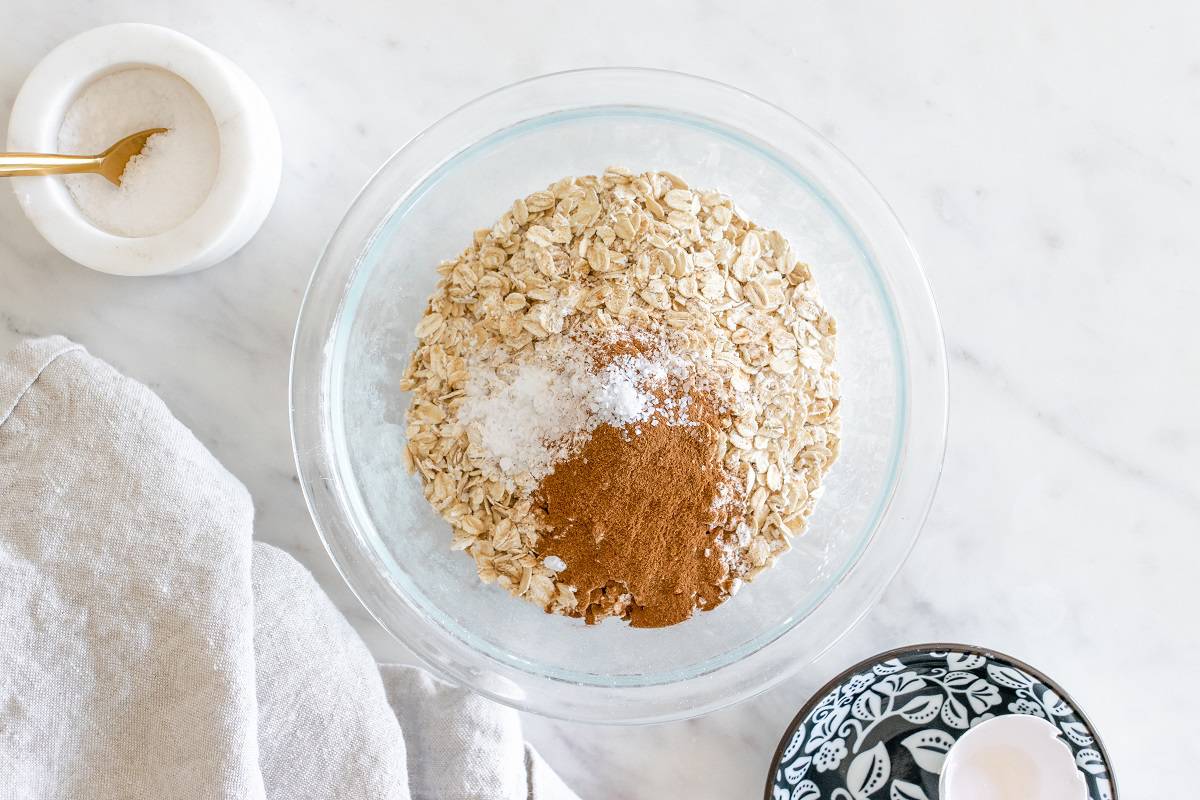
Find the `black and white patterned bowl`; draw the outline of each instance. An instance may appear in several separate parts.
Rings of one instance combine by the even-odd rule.
[[[1059,729],[1086,781],[1090,800],[1117,800],[1117,791],[1105,749],[1085,716],[1058,685],[1029,665],[994,651],[959,644],[928,644],[907,647],[879,654],[854,666],[837,676],[809,701],[789,726],[775,755],[765,793],[766,800],[938,800],[938,781],[945,755],[964,730],[998,715],[1027,714],[1045,718]]]

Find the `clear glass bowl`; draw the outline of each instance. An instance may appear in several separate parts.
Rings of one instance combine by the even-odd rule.
[[[408,143],[370,180],[334,234],[311,280],[299,319],[293,351],[291,398],[294,447],[303,490],[323,541],[346,581],[377,620],[441,675],[517,708],[566,719],[616,723],[660,721],[699,715],[761,691],[819,657],[869,609],[910,551],[934,494],[944,451],[947,397],[944,347],[933,301],[915,256],[893,213],[857,169],[814,131],[777,107],[727,85],[660,70],[598,69],[546,75],[487,94],[450,114]],[[759,224],[781,230],[811,267],[839,329],[838,357],[843,389],[844,444],[808,530],[776,564],[723,606],[668,629],[634,629],[613,620],[595,626],[549,614],[477,579],[471,557],[450,550],[449,528],[426,503],[417,480],[403,469],[405,395],[397,389],[440,260],[457,256],[477,228],[490,226],[513,201],[564,176],[597,173],[614,164],[635,170],[664,169],[729,195]]]

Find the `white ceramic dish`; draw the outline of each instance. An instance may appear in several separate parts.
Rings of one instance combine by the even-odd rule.
[[[84,87],[101,77],[133,67],[157,67],[180,76],[192,86],[208,104],[219,127],[220,164],[208,197],[186,221],[168,231],[145,237],[122,237],[98,228],[82,214],[59,177],[28,177],[10,179],[24,212],[46,240],[67,257],[91,269],[118,275],[141,276],[195,271],[221,262],[242,247],[259,229],[275,200],[281,173],[281,150],[278,128],[265,96],[239,67],[213,50],[176,31],[154,25],[123,23],[93,29],[65,41],[46,56],[30,74],[17,97],[10,120],[7,147],[11,152],[57,152],[59,130],[68,107]]]

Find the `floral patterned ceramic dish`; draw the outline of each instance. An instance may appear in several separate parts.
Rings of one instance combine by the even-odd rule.
[[[791,723],[776,752],[765,794],[766,800],[938,800],[938,778],[946,754],[962,731],[997,715],[1028,714],[1039,716],[1056,725],[1085,778],[1090,800],[1116,800],[1117,792],[1106,752],[1088,720],[1058,685],[1031,667],[1011,657],[972,646],[949,644],[915,645],[877,655],[843,672],[816,694]]]

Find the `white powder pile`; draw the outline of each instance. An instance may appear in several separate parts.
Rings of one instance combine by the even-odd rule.
[[[599,371],[595,371],[584,347],[574,344],[554,353],[542,352],[529,361],[498,370],[475,364],[458,419],[474,433],[488,458],[507,479],[528,477],[536,482],[552,472],[554,465],[568,457],[585,442],[592,431],[602,423],[618,427],[645,421],[658,412],[671,424],[693,424],[687,417],[686,403],[660,402],[651,391],[685,369],[685,361],[675,356],[664,356],[651,359],[641,355],[619,355]]]
[[[124,136],[151,128],[168,128],[167,132],[150,137],[142,153],[129,161],[119,188],[97,174],[66,176],[67,188],[84,215],[100,229],[125,237],[141,237],[161,233],[182,223],[200,207],[211,189],[219,165],[220,147],[217,125],[209,106],[190,84],[171,72],[153,68],[131,68],[103,77],[86,86],[67,111],[57,136],[60,152],[85,155],[99,154]]]
[[[735,535],[731,537],[721,537],[718,541],[721,562],[726,571],[726,575],[730,578],[729,592],[732,596],[739,591],[743,583],[742,578],[747,572],[750,566],[745,559],[744,549],[748,546],[753,535],[744,520],[738,524]]]

